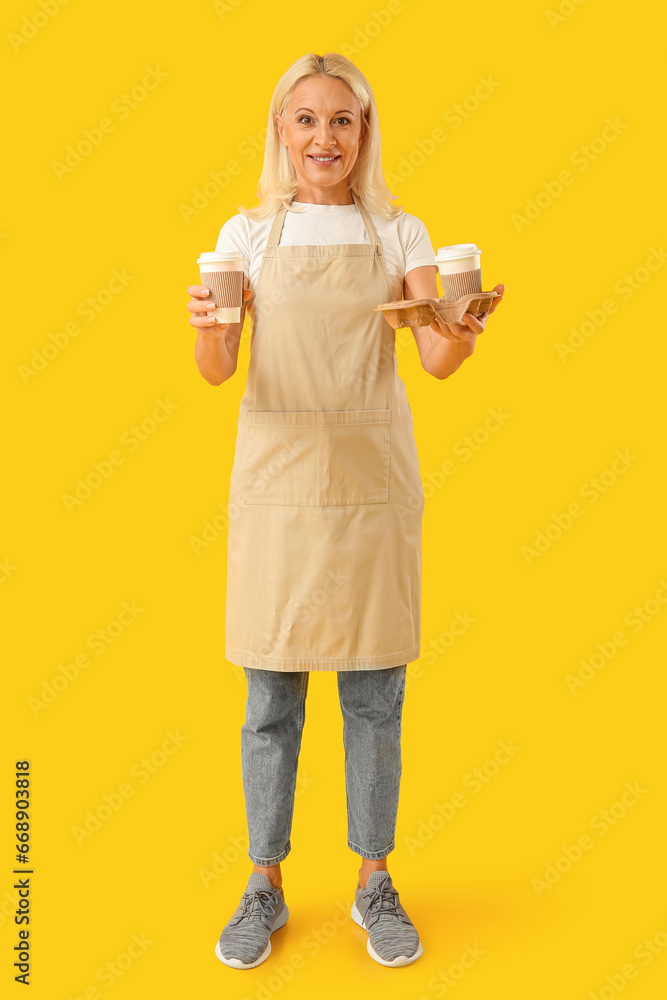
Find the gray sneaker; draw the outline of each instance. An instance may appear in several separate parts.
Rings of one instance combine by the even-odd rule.
[[[416,930],[399,900],[398,893],[394,887],[390,875],[384,871],[377,871],[370,874],[366,888],[357,888],[351,915],[357,924],[368,931],[367,950],[371,957],[381,965],[389,967],[405,966],[417,960],[423,952],[423,947]]]
[[[270,937],[273,932],[285,924],[289,916],[282,888],[275,888],[265,873],[252,873],[249,878],[248,885],[234,914],[223,930],[215,949],[217,958],[229,967],[240,969],[252,969],[267,959],[271,951]]]

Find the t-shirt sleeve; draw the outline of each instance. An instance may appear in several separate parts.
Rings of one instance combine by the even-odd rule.
[[[426,226],[420,219],[406,212],[401,220],[402,224],[399,229],[400,240],[404,253],[404,275],[412,269],[420,266],[435,265],[436,252],[433,248]]]
[[[226,221],[221,228],[215,249],[221,251],[240,251],[243,256],[243,271],[249,278],[249,269],[251,256],[249,242],[247,218],[239,213]]]

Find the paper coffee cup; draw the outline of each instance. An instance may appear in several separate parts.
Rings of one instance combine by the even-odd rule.
[[[482,291],[480,257],[481,251],[473,242],[449,245],[439,248],[434,261],[438,267],[445,299],[454,300],[468,294]]]
[[[212,313],[218,323],[240,323],[243,300],[244,277],[243,266],[244,256],[238,251],[214,251],[212,252],[203,252],[197,261],[199,266],[202,284],[209,289],[216,306]]]

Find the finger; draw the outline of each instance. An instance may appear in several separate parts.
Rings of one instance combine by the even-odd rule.
[[[493,290],[499,293],[498,296],[494,297],[490,310],[491,313],[496,309],[500,301],[503,299],[505,288],[504,284],[497,284]]]
[[[188,294],[194,297],[203,299],[208,297],[210,294],[210,290],[206,286],[200,285],[190,285],[187,289]]]
[[[215,300],[212,298],[201,299],[197,298],[192,298],[186,307],[191,311],[196,313],[205,312],[208,310],[216,308]],[[243,292],[243,303],[247,302],[252,295],[252,289],[246,288]]]
[[[190,320],[190,324],[194,327],[202,327],[206,329],[211,329],[218,325],[223,326],[228,324],[217,324],[216,317],[212,316],[197,314],[193,314]]]
[[[436,313],[431,324],[434,330],[446,339],[457,341],[465,340],[470,338],[465,336],[466,328],[457,324],[445,323],[437,313]]]
[[[216,308],[213,298],[202,300],[196,298],[192,298],[187,305],[187,309],[191,312],[197,314],[205,314]]]
[[[480,321],[481,320],[470,313],[466,312],[462,318],[469,330],[476,334],[483,332],[484,328],[484,323]]]
[[[471,336],[471,332],[468,327],[460,324],[446,323],[435,311],[430,325],[435,332],[447,339],[458,342],[469,341]]]

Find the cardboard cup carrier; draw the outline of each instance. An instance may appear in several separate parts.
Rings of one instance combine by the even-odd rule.
[[[210,289],[211,295],[216,307],[212,312],[218,323],[240,323],[243,300],[244,277],[243,264],[243,255],[237,251],[214,251],[202,253],[197,262],[200,270],[201,284]]]
[[[435,313],[446,323],[456,324],[461,322],[464,313],[468,312],[481,319],[488,316],[494,300],[500,294],[495,291],[483,291],[480,262],[481,250],[473,242],[440,247],[434,261],[438,268],[444,294],[443,298],[426,298],[410,300],[398,300],[378,305],[375,309],[381,311],[394,330],[406,326],[429,326]]]

